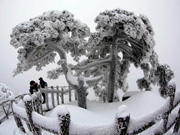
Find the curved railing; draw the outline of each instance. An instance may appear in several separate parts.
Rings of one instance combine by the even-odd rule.
[[[67,98],[68,96],[68,101],[71,102],[73,93],[75,97],[74,99],[77,100],[77,97],[75,91],[68,86],[55,86],[57,87],[49,86],[51,87],[47,87],[44,89],[41,88],[38,90],[44,93],[45,93],[46,98],[46,102],[45,107],[42,108],[42,106],[39,102],[39,104],[34,104],[37,109],[39,105],[41,107],[39,111],[40,111],[41,115],[46,109],[46,111],[52,109],[56,106],[62,104],[64,104],[65,100],[65,94]],[[11,100],[7,100],[0,103],[1,110],[0,111],[0,124],[6,120],[7,119],[9,119],[9,115],[12,115],[12,109],[10,104]],[[30,93],[27,93],[19,95],[14,98],[16,102],[18,102],[26,95],[30,95]],[[36,94],[31,95],[34,96],[36,96]],[[42,102],[42,99],[41,100]]]
[[[53,108],[57,105],[64,104],[65,101],[64,96],[67,95],[68,97],[69,102],[73,101],[72,100],[72,92],[74,92],[75,100],[77,100],[76,92],[71,87],[67,86],[55,86],[57,87],[50,86],[52,87],[47,87],[43,89],[44,88],[40,88],[41,93],[44,93],[45,94],[45,98],[46,102],[45,101],[46,106],[46,110],[49,110]],[[52,101],[49,101],[50,100]]]
[[[179,128],[180,124],[180,111],[173,114],[172,111],[179,108],[180,100],[180,91],[175,93],[175,89],[170,88],[168,93],[168,97],[163,105],[159,109],[154,111],[153,113],[149,114],[135,120],[128,111],[127,106],[120,106],[116,114],[114,122],[109,124],[103,125],[90,125],[75,123],[70,121],[71,119],[70,114],[67,109],[62,106],[58,106],[59,108],[57,112],[57,118],[49,118],[41,115],[32,109],[34,108],[33,101],[37,99],[33,98],[27,95],[23,99],[25,105],[25,109],[20,107],[12,101],[13,112],[17,126],[24,132],[26,132],[22,124],[21,119],[25,121],[29,128],[29,130],[33,132],[33,135],[41,135],[41,130],[45,130],[52,133],[59,135],[135,135],[140,133],[148,129],[157,123],[159,123],[154,132],[155,135],[160,135],[166,133],[174,125],[173,133],[178,133]]]
[[[177,123],[180,118],[179,113],[174,114],[170,113],[180,104],[180,92],[178,92],[175,97],[174,99],[170,97],[166,100],[165,104],[160,108],[154,112],[150,114],[144,116],[138,119],[130,119],[128,128],[127,133],[127,135],[134,135],[142,132],[151,127],[161,120],[163,120],[155,131],[155,134],[159,135],[162,134],[166,133],[175,123]],[[174,102],[173,103],[173,104],[170,103]]]
[[[12,113],[11,105],[10,104],[11,100],[10,99],[5,101],[4,101],[1,103],[0,104],[1,109],[2,107],[0,119],[0,124],[7,119],[9,119],[9,115],[13,114]],[[17,102],[21,99],[23,98],[23,96],[28,94],[29,93],[24,93],[26,94],[19,95],[14,98]]]
[[[46,111],[54,108],[58,105],[66,103],[65,102],[65,98],[64,100],[65,95],[68,96],[68,101],[71,102],[72,100],[72,96],[74,93],[74,99],[77,100],[77,97],[75,91],[68,86],[57,86],[55,87],[52,86],[48,87],[44,88],[46,89],[40,88],[39,90],[44,93],[45,93],[46,98],[46,102],[45,107],[40,109],[41,113],[46,110]],[[12,109],[10,104],[11,100],[7,100],[0,103],[0,107],[2,108],[0,114],[0,124],[6,120],[7,119],[9,119],[9,115],[12,115]],[[30,93],[24,93],[26,94],[21,94],[17,96],[14,98],[16,102],[17,102],[22,99],[25,95],[30,95]],[[37,109],[37,105],[38,106],[42,107],[43,106],[39,104],[35,104]],[[36,94],[35,94],[31,96],[36,96]]]

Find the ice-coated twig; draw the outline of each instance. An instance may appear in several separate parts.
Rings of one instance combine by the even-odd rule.
[[[111,58],[106,58],[108,59],[104,59],[99,61],[100,60],[94,61],[84,66],[78,67],[77,66],[73,69],[78,70],[86,70],[90,68],[99,66],[104,65],[110,64],[109,63],[111,60]]]

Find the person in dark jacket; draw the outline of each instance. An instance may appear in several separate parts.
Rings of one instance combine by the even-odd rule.
[[[47,87],[47,82],[44,81],[42,77],[39,78],[40,82],[40,88],[41,88],[45,89],[43,88]],[[43,99],[43,103],[47,102],[46,101],[45,97],[45,93],[42,93]]]
[[[33,93],[38,91],[38,85],[35,81],[31,80],[33,81],[30,81],[30,87],[29,91],[32,95]]]
[[[42,77],[39,78],[40,82],[40,87],[43,88],[47,87],[47,82],[44,81]]]

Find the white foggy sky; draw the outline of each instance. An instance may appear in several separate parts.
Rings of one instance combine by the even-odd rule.
[[[62,77],[56,80],[50,80],[46,78],[46,71],[56,68],[56,64],[49,65],[47,68],[43,68],[43,71],[37,72],[34,68],[15,77],[12,77],[12,71],[16,68],[17,60],[17,50],[10,45],[10,36],[12,29],[19,23],[24,21],[28,21],[29,19],[42,14],[44,12],[50,10],[67,10],[74,14],[75,18],[85,23],[90,27],[92,32],[95,31],[95,25],[94,20],[97,15],[105,10],[111,10],[117,8],[119,8],[134,12],[137,15],[142,14],[146,15],[149,19],[153,27],[155,32],[155,36],[154,36],[156,43],[155,49],[159,56],[160,63],[165,63],[169,65],[175,73],[175,80],[179,89],[180,85],[180,61],[179,63],[180,55],[180,4],[180,0],[0,0],[0,62],[0,83],[4,83],[12,89],[15,94],[22,92],[28,92],[29,88],[29,83],[32,79],[38,82],[38,77],[43,77],[47,81],[49,85],[66,85],[66,80]],[[128,81],[130,90],[137,90],[136,79],[142,77],[142,71],[133,67],[132,67],[128,76]]]

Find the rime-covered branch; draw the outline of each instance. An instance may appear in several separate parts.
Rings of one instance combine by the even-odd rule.
[[[38,58],[33,58],[31,54],[28,59],[26,60],[31,63],[32,62],[36,63],[37,62],[41,60],[47,56],[47,55],[53,51],[53,49],[48,48],[46,52],[40,52],[42,53],[41,56],[37,57]],[[39,53],[39,50],[38,50],[35,52],[34,50],[33,55],[35,55]]]
[[[118,48],[123,52],[127,54],[129,56],[136,62],[138,62],[138,60],[134,54],[132,48],[126,44],[122,42],[119,42],[118,44]]]
[[[75,66],[74,69],[77,70],[88,70],[90,68],[99,66],[104,65],[110,64],[109,63],[111,60],[111,58],[104,58],[106,59],[96,60],[97,61],[93,60],[93,62],[91,62],[84,66]]]

